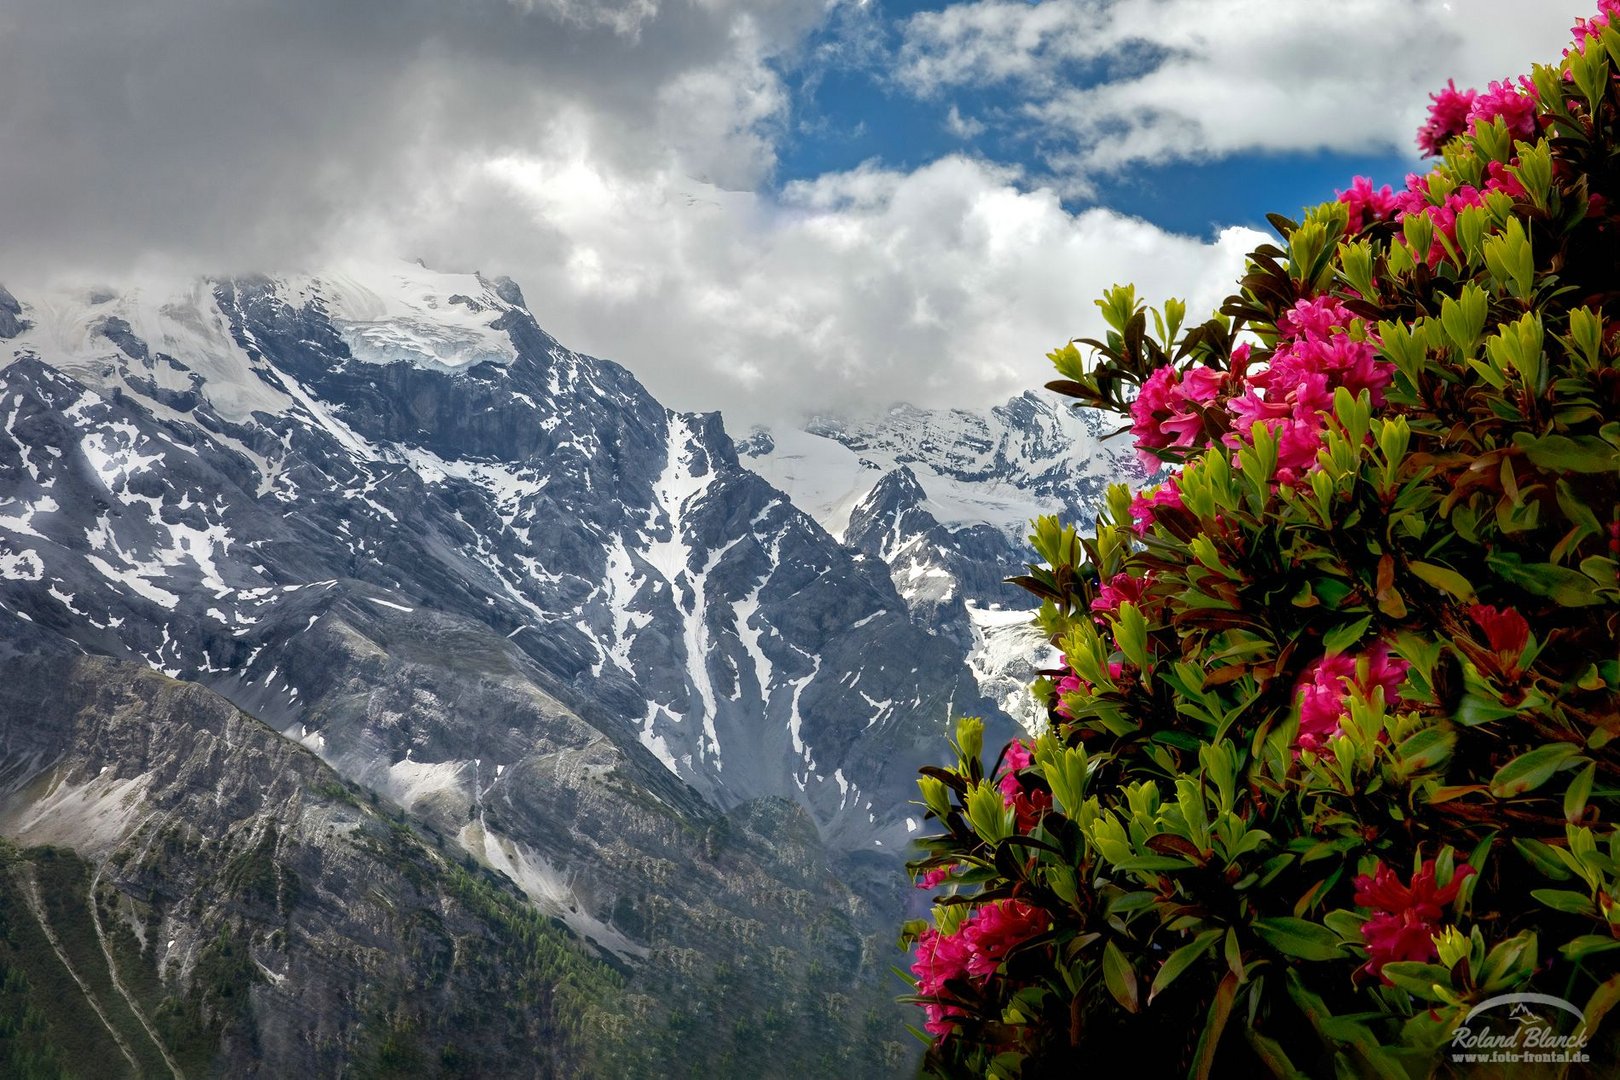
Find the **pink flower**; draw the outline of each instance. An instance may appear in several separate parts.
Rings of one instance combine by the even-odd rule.
[[[1058,714],[1068,719],[1073,719],[1073,715],[1068,705],[1063,700],[1066,695],[1078,693],[1090,688],[1077,676],[1072,673],[1058,680],[1055,687],[1058,697],[1058,703],[1055,710]]]
[[[971,946],[962,934],[959,926],[957,934],[945,935],[932,928],[924,930],[918,937],[917,954],[911,969],[918,982],[918,992],[926,996],[940,993],[948,982],[965,976],[971,956]]]
[[[916,956],[911,967],[920,996],[930,997],[949,993],[949,984],[962,980],[983,979],[994,975],[1002,960],[1015,947],[1047,929],[1050,919],[1044,910],[1025,901],[1013,899],[982,905],[963,920],[954,933],[947,936],[930,927],[918,936]],[[962,1008],[942,1002],[923,1003],[928,1020],[925,1026],[932,1035],[942,1038],[954,1031],[953,1017],[963,1015]]]
[[[1417,143],[1425,156],[1438,156],[1446,142],[1466,131],[1468,115],[1476,95],[1473,90],[1457,91],[1453,80],[1448,80],[1447,86],[1431,96],[1433,104],[1430,108],[1427,121],[1417,134]]]
[[[1108,583],[1101,587],[1097,596],[1090,605],[1090,611],[1101,614],[1110,614],[1117,611],[1122,603],[1129,602],[1140,604],[1152,578],[1151,573],[1141,578],[1123,572],[1113,576]]]
[[[1004,806],[1015,808],[1016,826],[1020,832],[1028,832],[1037,825],[1041,817],[1053,805],[1050,793],[1042,789],[1027,786],[1020,778],[1019,773],[1033,764],[1033,757],[1030,749],[1020,740],[1009,744],[1004,753],[1004,762],[1007,770],[1000,780],[998,786],[1004,798]]]
[[[1509,671],[1515,670],[1528,644],[1529,626],[1523,616],[1511,607],[1499,610],[1493,606],[1475,604],[1466,609],[1468,615],[1483,631],[1490,646],[1502,667]]]
[[[1247,377],[1244,392],[1228,399],[1225,406],[1232,419],[1232,431],[1221,441],[1235,450],[1250,444],[1254,424],[1261,423],[1278,439],[1279,458],[1275,481],[1280,484],[1296,484],[1314,467],[1325,429],[1324,414],[1332,410],[1333,392],[1340,385],[1354,393],[1367,390],[1375,407],[1384,403],[1384,390],[1393,379],[1393,364],[1378,360],[1374,343],[1354,338],[1346,331],[1354,318],[1343,304],[1331,298],[1300,300],[1278,320],[1279,341],[1265,370]],[[1417,198],[1414,189],[1407,196]]]
[[[1527,194],[1522,184],[1514,174],[1509,171],[1507,166],[1500,162],[1494,160],[1487,163],[1488,179],[1486,183],[1486,192],[1503,191],[1516,199],[1524,198]]]
[[[1602,30],[1609,25],[1613,19],[1620,15],[1620,0],[1598,0],[1599,13],[1590,19],[1577,18],[1574,25],[1571,29],[1577,48],[1583,51],[1588,41],[1600,39]]]
[[[956,1028],[952,1017],[963,1015],[963,1011],[959,1007],[937,1003],[925,1003],[923,1007],[927,1018],[924,1027],[932,1035],[937,1038],[944,1038]]]
[[[1307,667],[1298,686],[1300,709],[1300,724],[1296,744],[1299,749],[1322,752],[1330,738],[1339,732],[1341,722],[1349,713],[1349,698],[1354,694],[1369,698],[1374,688],[1382,688],[1385,704],[1393,705],[1398,699],[1398,691],[1410,666],[1407,662],[1390,652],[1387,645],[1378,641],[1359,659],[1366,663],[1366,677],[1358,676],[1361,666],[1357,659],[1345,654],[1324,656]]]
[[[1471,129],[1476,123],[1489,123],[1498,118],[1503,119],[1512,137],[1517,140],[1528,141],[1534,139],[1538,129],[1536,114],[1537,99],[1534,84],[1526,77],[1521,77],[1518,85],[1506,80],[1490,83],[1488,89],[1475,97],[1467,115],[1466,124]]]
[[[952,864],[926,871],[916,880],[915,887],[919,889],[931,889],[951,879],[952,875],[960,868],[958,864]]]
[[[1387,986],[1393,983],[1382,975],[1384,964],[1397,961],[1433,961],[1439,954],[1432,938],[1438,932],[1443,909],[1455,899],[1462,883],[1475,871],[1467,864],[1457,867],[1449,884],[1442,888],[1437,885],[1434,860],[1426,860],[1413,878],[1410,886],[1402,886],[1394,872],[1380,861],[1372,874],[1355,877],[1355,903],[1375,912],[1360,928],[1370,958],[1363,970],[1382,979]]]
[[[1046,929],[1050,920],[1045,910],[1021,900],[1011,899],[980,906],[964,923],[962,933],[970,942],[971,954],[967,967],[968,974],[982,977],[992,975],[1002,960],[1013,948]]]
[[[1334,330],[1347,326],[1352,318],[1350,312],[1338,301],[1329,296],[1311,299],[1298,300],[1282,317],[1276,325],[1280,334],[1290,338],[1308,337],[1327,338]]]
[[[1278,484],[1292,486],[1299,483],[1317,463],[1317,455],[1323,445],[1322,434],[1325,426],[1318,415],[1307,419],[1293,417],[1277,425],[1277,466],[1274,478]]]
[[[1071,670],[1068,674],[1058,680],[1055,689],[1058,696],[1058,703],[1055,709],[1057,714],[1068,719],[1073,719],[1072,711],[1063,701],[1064,696],[1076,693],[1090,693],[1093,689],[1092,685]],[[1117,680],[1123,675],[1123,662],[1114,661],[1107,664],[1110,677]],[[1067,658],[1061,658],[1061,662],[1067,667]]]
[[[1322,657],[1307,668],[1301,681],[1300,705],[1301,709],[1300,726],[1295,745],[1303,749],[1320,751],[1339,729],[1341,719],[1349,713],[1346,704],[1346,684],[1354,681],[1356,662],[1346,654]]]
[[[1355,176],[1348,190],[1335,192],[1338,200],[1346,205],[1349,211],[1347,229],[1348,233],[1356,233],[1374,222],[1389,219],[1396,207],[1396,198],[1389,184],[1374,190],[1370,179],[1364,176]]]
[[[1133,432],[1144,466],[1150,469],[1158,468],[1161,459],[1145,451],[1158,448],[1199,446],[1203,441],[1204,410],[1218,399],[1226,379],[1223,373],[1199,365],[1182,374],[1169,367],[1158,368],[1148,379],[1131,405]]]
[[[1484,195],[1471,185],[1463,185],[1447,196],[1443,204],[1431,204],[1426,180],[1416,183],[1419,178],[1408,177],[1408,191],[1399,197],[1401,208],[1397,215],[1399,221],[1414,213],[1421,213],[1429,218],[1436,234],[1427,253],[1414,253],[1425,257],[1429,266],[1436,267],[1448,256],[1440,237],[1443,236],[1456,248],[1456,220],[1459,213],[1468,207],[1483,205]],[[1488,180],[1487,191],[1507,188],[1505,182],[1497,181],[1497,188]]]
[[[1015,740],[1008,744],[1004,752],[1003,759],[1006,768],[1011,772],[1027,768],[1033,763],[1033,755],[1030,748],[1021,740]]]
[[[1134,531],[1139,535],[1145,535],[1154,522],[1156,511],[1163,507],[1181,508],[1183,504],[1176,477],[1172,475],[1165,483],[1147,493],[1140,493],[1133,499],[1130,509],[1134,522]]]

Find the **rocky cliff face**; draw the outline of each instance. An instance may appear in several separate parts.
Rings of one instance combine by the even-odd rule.
[[[6,764],[0,830],[30,851],[0,851],[1,964],[6,968],[10,1015],[35,1015],[33,1038],[0,1040],[5,1074],[67,1075],[144,1076],[396,1074],[410,1060],[443,1075],[572,1076],[622,1060],[617,1033],[626,1009],[623,978],[492,876],[463,867],[453,846],[382,811],[314,757],[200,686],[173,680],[140,666],[56,648],[8,656],[0,689]],[[13,644],[27,632],[5,617]]]
[[[4,833],[20,844],[70,847],[106,902],[168,926],[128,963],[152,976],[147,1000],[191,1001],[204,948],[226,934],[240,1016],[198,1004],[198,1055],[222,1069],[258,1054],[314,1076],[369,1054],[444,1054],[456,1005],[432,997],[415,1010],[407,985],[440,969],[417,964],[417,923],[461,918],[468,936],[556,920],[620,981],[582,1004],[562,993],[572,967],[527,975],[539,1011],[505,1016],[469,1053],[473,1075],[616,1067],[642,1053],[708,1074],[764,1073],[812,1060],[846,1075],[884,1075],[904,1067],[890,967],[914,764],[932,755],[950,713],[983,713],[1010,731],[964,661],[963,639],[926,625],[880,556],[845,545],[741,460],[717,417],[666,411],[622,367],[569,352],[538,328],[513,283],[393,267],[318,278],[237,280],[166,294],[22,296],[7,309],[0,375],[0,620],[35,645],[0,660]],[[171,858],[125,874],[161,823],[185,837]],[[260,908],[218,892],[249,854]],[[500,897],[498,918],[459,897],[444,875]],[[287,978],[288,996],[331,1006],[283,1016],[272,974]],[[376,880],[378,909],[327,910]],[[53,679],[72,691],[62,709],[38,708]],[[359,952],[340,972],[322,967],[353,940]],[[321,855],[323,828],[358,845]],[[555,1060],[526,1057],[535,1040],[559,1046]],[[181,1046],[160,1032],[141,1053]],[[641,1031],[622,1051],[606,1031]],[[368,949],[412,958],[393,968]]]
[[[1108,484],[1140,475],[1129,445],[1106,442],[1112,428],[1100,414],[1074,411],[1031,391],[985,413],[900,406],[866,420],[820,419],[799,430],[757,430],[742,444],[745,463],[780,486],[849,546],[886,565],[916,627],[963,651],[984,695],[1032,731],[1045,717],[1026,691],[1039,665],[1049,664],[1050,652],[1028,625],[1031,596],[1004,581],[1029,559],[1028,522],[1041,514],[1056,514],[1068,521],[1089,521],[1098,511]]]

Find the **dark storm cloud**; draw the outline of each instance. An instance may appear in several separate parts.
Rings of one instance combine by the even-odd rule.
[[[739,24],[756,27],[756,38],[789,42],[819,11],[819,4],[746,5],[572,0],[140,0],[8,0],[0,15],[0,272],[51,261],[67,269],[116,271],[138,257],[156,254],[215,269],[282,265],[317,255],[332,232],[362,214],[383,220],[436,195],[435,182],[471,159],[535,151],[552,117],[571,109],[591,131],[592,153],[609,168],[632,170],[681,150],[660,127],[660,97],[674,81],[727,61],[737,48]]]

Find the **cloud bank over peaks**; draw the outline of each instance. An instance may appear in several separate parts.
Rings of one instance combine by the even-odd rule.
[[[452,264],[470,252],[500,250],[500,264],[513,268],[538,319],[571,346],[625,360],[657,395],[680,408],[722,408],[737,424],[828,411],[876,410],[902,400],[924,405],[985,405],[1041,384],[1049,375],[1044,353],[1074,336],[1101,332],[1093,299],[1115,282],[1139,280],[1147,296],[1178,295],[1204,313],[1231,291],[1245,254],[1263,238],[1249,229],[1229,229],[1210,241],[1173,234],[1103,208],[1069,212],[1050,188],[1024,189],[1016,171],[963,156],[947,157],[908,173],[871,166],[788,184],[778,198],[691,183],[668,175],[632,182],[592,167],[584,152],[569,162],[513,158],[492,165],[482,181],[493,193],[477,202],[507,207],[472,234],[465,227],[420,246]]]

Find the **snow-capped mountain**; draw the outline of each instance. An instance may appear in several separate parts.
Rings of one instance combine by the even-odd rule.
[[[658,405],[622,367],[569,352],[538,328],[512,283],[395,267],[338,275],[229,282],[176,297],[86,295],[22,301],[1,390],[14,473],[4,497],[5,604],[30,617],[52,620],[83,645],[210,685],[362,778],[442,766],[445,784],[472,788],[470,758],[447,759],[426,733],[376,723],[334,724],[307,667],[290,659],[339,599],[351,596],[385,619],[454,615],[481,623],[540,665],[550,690],[722,808],[770,794],[802,803],[836,845],[851,847],[903,842],[905,776],[887,749],[935,737],[952,706],[979,709],[974,681],[950,648],[911,626],[883,568],[844,548],[761,477],[742,467],[717,415],[678,415]]]
[[[1046,652],[1020,612],[1031,606],[1029,594],[1004,582],[1029,559],[1028,528],[1032,518],[1048,513],[1081,522],[1094,516],[1108,484],[1139,475],[1128,445],[1104,441],[1111,429],[1099,414],[1072,411],[1050,396],[1028,392],[988,411],[928,410],[902,405],[862,422],[822,418],[797,431],[756,429],[742,445],[745,463],[787,492],[849,546],[884,561],[918,628],[951,639],[967,656],[985,694],[1029,726],[1038,721],[1037,711],[1024,692]]]
[[[570,351],[541,330],[514,282],[391,264],[161,288],[0,294],[0,613],[18,650],[69,650],[133,663],[220,695],[360,786],[398,805],[655,987],[689,986],[689,953],[763,940],[808,963],[832,934],[850,937],[843,979],[881,997],[888,959],[874,942],[899,910],[896,857],[915,828],[914,768],[936,758],[952,715],[985,714],[995,739],[1009,735],[1028,631],[993,605],[1019,602],[1000,581],[1022,561],[1024,523],[1037,512],[1081,509],[1118,466],[1085,423],[1029,394],[985,415],[901,409],[867,424],[817,423],[805,431],[755,432],[739,454],[718,416],[665,409],[621,366]],[[113,776],[83,788],[49,839],[100,857],[138,841],[150,775]],[[0,823],[45,821],[39,791],[63,791],[72,768],[0,742]],[[174,926],[179,949],[203,931]],[[768,993],[737,1008],[770,1008]]]

